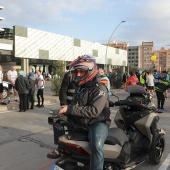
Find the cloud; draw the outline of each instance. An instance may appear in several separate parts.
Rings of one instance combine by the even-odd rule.
[[[127,21],[123,27],[123,28],[127,27],[125,28],[127,29],[121,30],[122,34],[121,37],[126,37],[126,41],[130,42],[131,45],[134,45],[138,43],[138,42],[142,43],[142,41],[154,41],[155,47],[157,48],[161,46],[166,46],[167,43],[170,43],[169,39],[170,29],[169,31],[170,23],[170,5],[169,0],[162,0],[164,1],[156,0],[152,1],[152,0],[117,0],[112,2],[112,4],[108,7],[108,11],[112,9],[113,9],[114,12],[113,17],[115,20],[119,19],[119,21],[123,20]]]
[[[77,14],[82,15],[87,12],[100,9],[101,6],[104,1],[102,0],[86,0],[86,3],[84,3],[84,0],[47,0],[28,0],[30,1],[16,0],[17,1],[5,0],[2,5],[5,7],[3,11],[2,16],[4,12],[4,14],[7,25],[12,24],[12,25],[19,24],[31,25],[32,24],[44,24],[50,22],[60,22],[62,19],[62,22],[69,22],[73,19],[75,19],[68,15],[71,14]]]
[[[169,37],[170,33],[170,5],[169,0],[162,0],[164,1],[156,0],[89,0],[83,1],[85,0],[31,0],[27,1],[21,0],[6,0],[1,2],[1,5],[4,6],[4,10],[0,11],[0,15],[6,19],[0,23],[0,27],[11,27],[14,25],[20,25],[29,27],[37,29],[45,30],[51,32],[55,32],[60,34],[67,35],[90,41],[95,41],[99,40],[99,42],[104,43],[108,41],[107,39],[113,30],[122,20],[126,20],[126,23],[123,23],[115,33],[113,39],[117,41],[124,41],[129,42],[130,45],[140,45],[144,41],[154,41],[155,47],[165,46],[170,43]]]

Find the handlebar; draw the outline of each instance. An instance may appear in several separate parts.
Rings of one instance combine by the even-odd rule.
[[[66,116],[62,114],[59,114],[59,110],[50,110],[50,116],[48,118],[48,122],[50,125],[54,125],[56,123],[60,123],[61,126],[65,126],[74,127],[76,126],[74,124],[69,122],[66,120]]]
[[[48,118],[48,122],[51,126],[52,125],[57,121],[64,121],[64,115],[60,115],[59,112],[59,110],[50,110],[50,116]]]
[[[68,130],[64,130],[67,131],[71,130],[76,131],[87,131],[87,128],[84,127],[77,124],[72,123],[74,122],[67,122],[69,121],[65,120],[65,116],[63,115],[58,114],[59,110],[51,110],[50,113],[51,116],[48,117],[48,123],[51,125],[53,125],[57,123],[58,124],[59,122],[60,126],[64,127],[68,127],[70,129]]]
[[[139,101],[134,99],[124,99],[126,100],[121,100],[114,103],[114,106],[123,106],[123,105],[131,107],[137,107],[145,109],[150,111],[153,110],[155,111],[156,109],[153,107],[148,107],[141,102],[143,101]]]
[[[120,106],[125,105],[129,106],[131,104],[127,102],[130,102],[127,100],[121,100],[119,101],[118,101],[114,103],[116,107],[117,106]]]
[[[142,102],[138,100],[132,99],[126,98],[128,99],[122,100],[120,100],[114,103],[116,107],[117,106],[121,106],[123,105],[130,106],[142,106]]]

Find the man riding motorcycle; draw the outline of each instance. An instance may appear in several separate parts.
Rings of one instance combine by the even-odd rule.
[[[104,158],[104,153],[103,149],[104,143],[108,135],[109,126],[111,122],[110,115],[109,103],[108,98],[108,94],[107,90],[104,85],[97,80],[96,76],[98,72],[96,62],[94,57],[85,55],[79,57],[69,64],[70,68],[75,69],[75,83],[77,83],[78,87],[75,94],[73,98],[73,102],[69,105],[65,105],[60,108],[59,114],[63,114],[71,116],[74,123],[81,125],[87,128],[88,132],[88,137],[91,150],[90,165],[90,170],[103,170]]]

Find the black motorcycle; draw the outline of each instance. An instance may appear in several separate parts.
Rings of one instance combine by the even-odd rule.
[[[109,134],[105,142],[104,149],[104,157],[105,157],[103,170],[129,170],[134,168],[145,161],[149,157],[150,162],[153,164],[157,164],[161,162],[165,146],[165,141],[164,137],[165,133],[164,130],[158,128],[157,124],[159,120],[158,112],[155,108],[155,105],[151,102],[149,94],[145,91],[143,87],[137,85],[133,86],[129,86],[128,91],[131,94],[124,100],[119,100],[115,102],[110,102],[110,106],[120,106],[115,116],[114,120],[117,127],[111,128],[109,130]],[[67,127],[66,134],[60,137],[59,136],[60,157],[56,161],[55,165],[53,165],[53,170],[88,170],[90,162],[90,149],[87,134],[86,128],[70,123],[63,119],[57,112],[51,111],[51,115],[48,119],[50,125],[57,124],[63,127]]]

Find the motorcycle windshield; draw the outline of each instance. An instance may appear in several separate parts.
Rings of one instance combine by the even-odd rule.
[[[139,85],[131,85],[127,87],[127,91],[131,94],[131,93],[135,94],[134,93],[140,94],[144,94],[144,95],[149,93],[144,89],[145,88]]]

